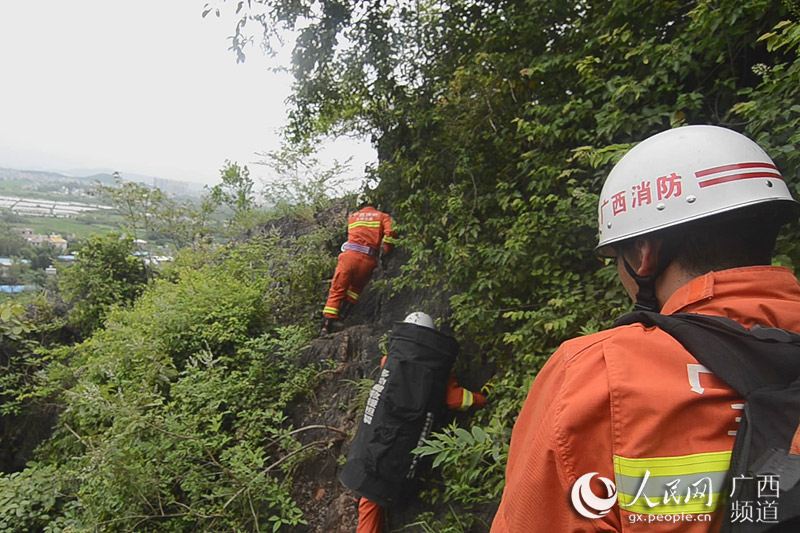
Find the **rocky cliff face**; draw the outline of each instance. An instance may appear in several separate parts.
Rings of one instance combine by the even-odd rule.
[[[435,290],[420,292],[401,292],[388,297],[389,290],[375,290],[375,285],[391,286],[391,279],[397,275],[405,258],[402,250],[397,250],[387,261],[387,269],[376,268],[372,281],[360,298],[350,317],[336,326],[332,334],[313,341],[302,356],[300,366],[326,360],[335,361],[335,368],[324,375],[312,396],[295,404],[290,411],[294,428],[309,428],[297,436],[304,445],[311,445],[322,450],[319,455],[305,463],[295,478],[294,497],[299,503],[309,524],[303,531],[319,533],[353,533],[356,528],[358,513],[358,497],[340,484],[338,477],[357,427],[366,397],[364,392],[378,374],[382,352],[381,345],[387,338],[393,324],[415,310],[423,310],[437,317],[447,316],[448,296]],[[412,523],[420,512],[441,510],[419,499],[404,509],[392,510],[388,516],[389,529],[393,531]],[[493,369],[483,368],[477,361],[470,374],[456,376],[462,384],[475,390],[492,374]],[[481,510],[484,520],[490,522],[494,509]],[[435,483],[436,472],[423,473],[424,478]],[[428,531],[420,526],[410,526],[402,531]],[[470,415],[459,414],[465,423]]]

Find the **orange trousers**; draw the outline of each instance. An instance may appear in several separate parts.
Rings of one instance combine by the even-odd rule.
[[[361,498],[359,502],[359,518],[356,533],[383,533],[384,519],[385,515],[383,509],[375,503],[365,498]]]
[[[339,317],[340,304],[346,299],[353,304],[357,303],[358,297],[370,280],[372,273],[377,265],[377,260],[369,255],[351,250],[346,250],[340,254],[323,313],[324,317],[335,319]]]

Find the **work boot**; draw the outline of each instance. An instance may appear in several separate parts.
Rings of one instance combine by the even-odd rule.
[[[322,323],[321,329],[318,336],[321,337],[325,336],[331,333],[333,328],[332,329],[334,320],[332,318],[324,317]]]
[[[354,304],[348,300],[344,300],[340,305],[339,314],[339,319],[342,320],[346,319],[348,317],[354,306]]]

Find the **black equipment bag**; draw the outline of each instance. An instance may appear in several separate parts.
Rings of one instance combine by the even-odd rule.
[[[416,493],[419,456],[412,455],[411,451],[422,443],[422,439],[427,438],[445,410],[446,383],[460,346],[455,339],[429,328],[409,323],[396,323],[393,329],[386,361],[370,392],[366,408],[348,454],[347,460],[339,479],[349,490],[384,507],[404,505]]]
[[[800,335],[781,329],[758,326],[748,329],[729,318],[686,313],[667,315],[645,311],[635,311],[616,320],[615,326],[637,323],[658,327],[673,337],[702,364],[726,383],[746,400],[733,449],[727,485],[723,493],[727,499],[724,524],[721,529],[722,533],[800,532],[800,456],[787,452],[800,422]],[[756,520],[760,505],[777,507],[776,517],[771,516],[776,509],[770,509],[769,520]],[[777,478],[779,486],[771,490],[764,482]],[[750,520],[743,511],[746,505],[751,506]]]

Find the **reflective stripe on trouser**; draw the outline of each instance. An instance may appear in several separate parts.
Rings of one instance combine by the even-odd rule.
[[[614,466],[617,492],[620,509],[634,513],[649,514],[711,513],[720,505],[730,464],[731,451],[669,457],[639,458],[633,459],[614,456]]]
[[[358,297],[370,280],[373,271],[377,265],[377,260],[365,254],[353,251],[345,251],[339,255],[336,270],[333,277],[327,301],[323,310],[323,316],[337,319],[341,302],[346,298],[353,303],[357,302]]]

